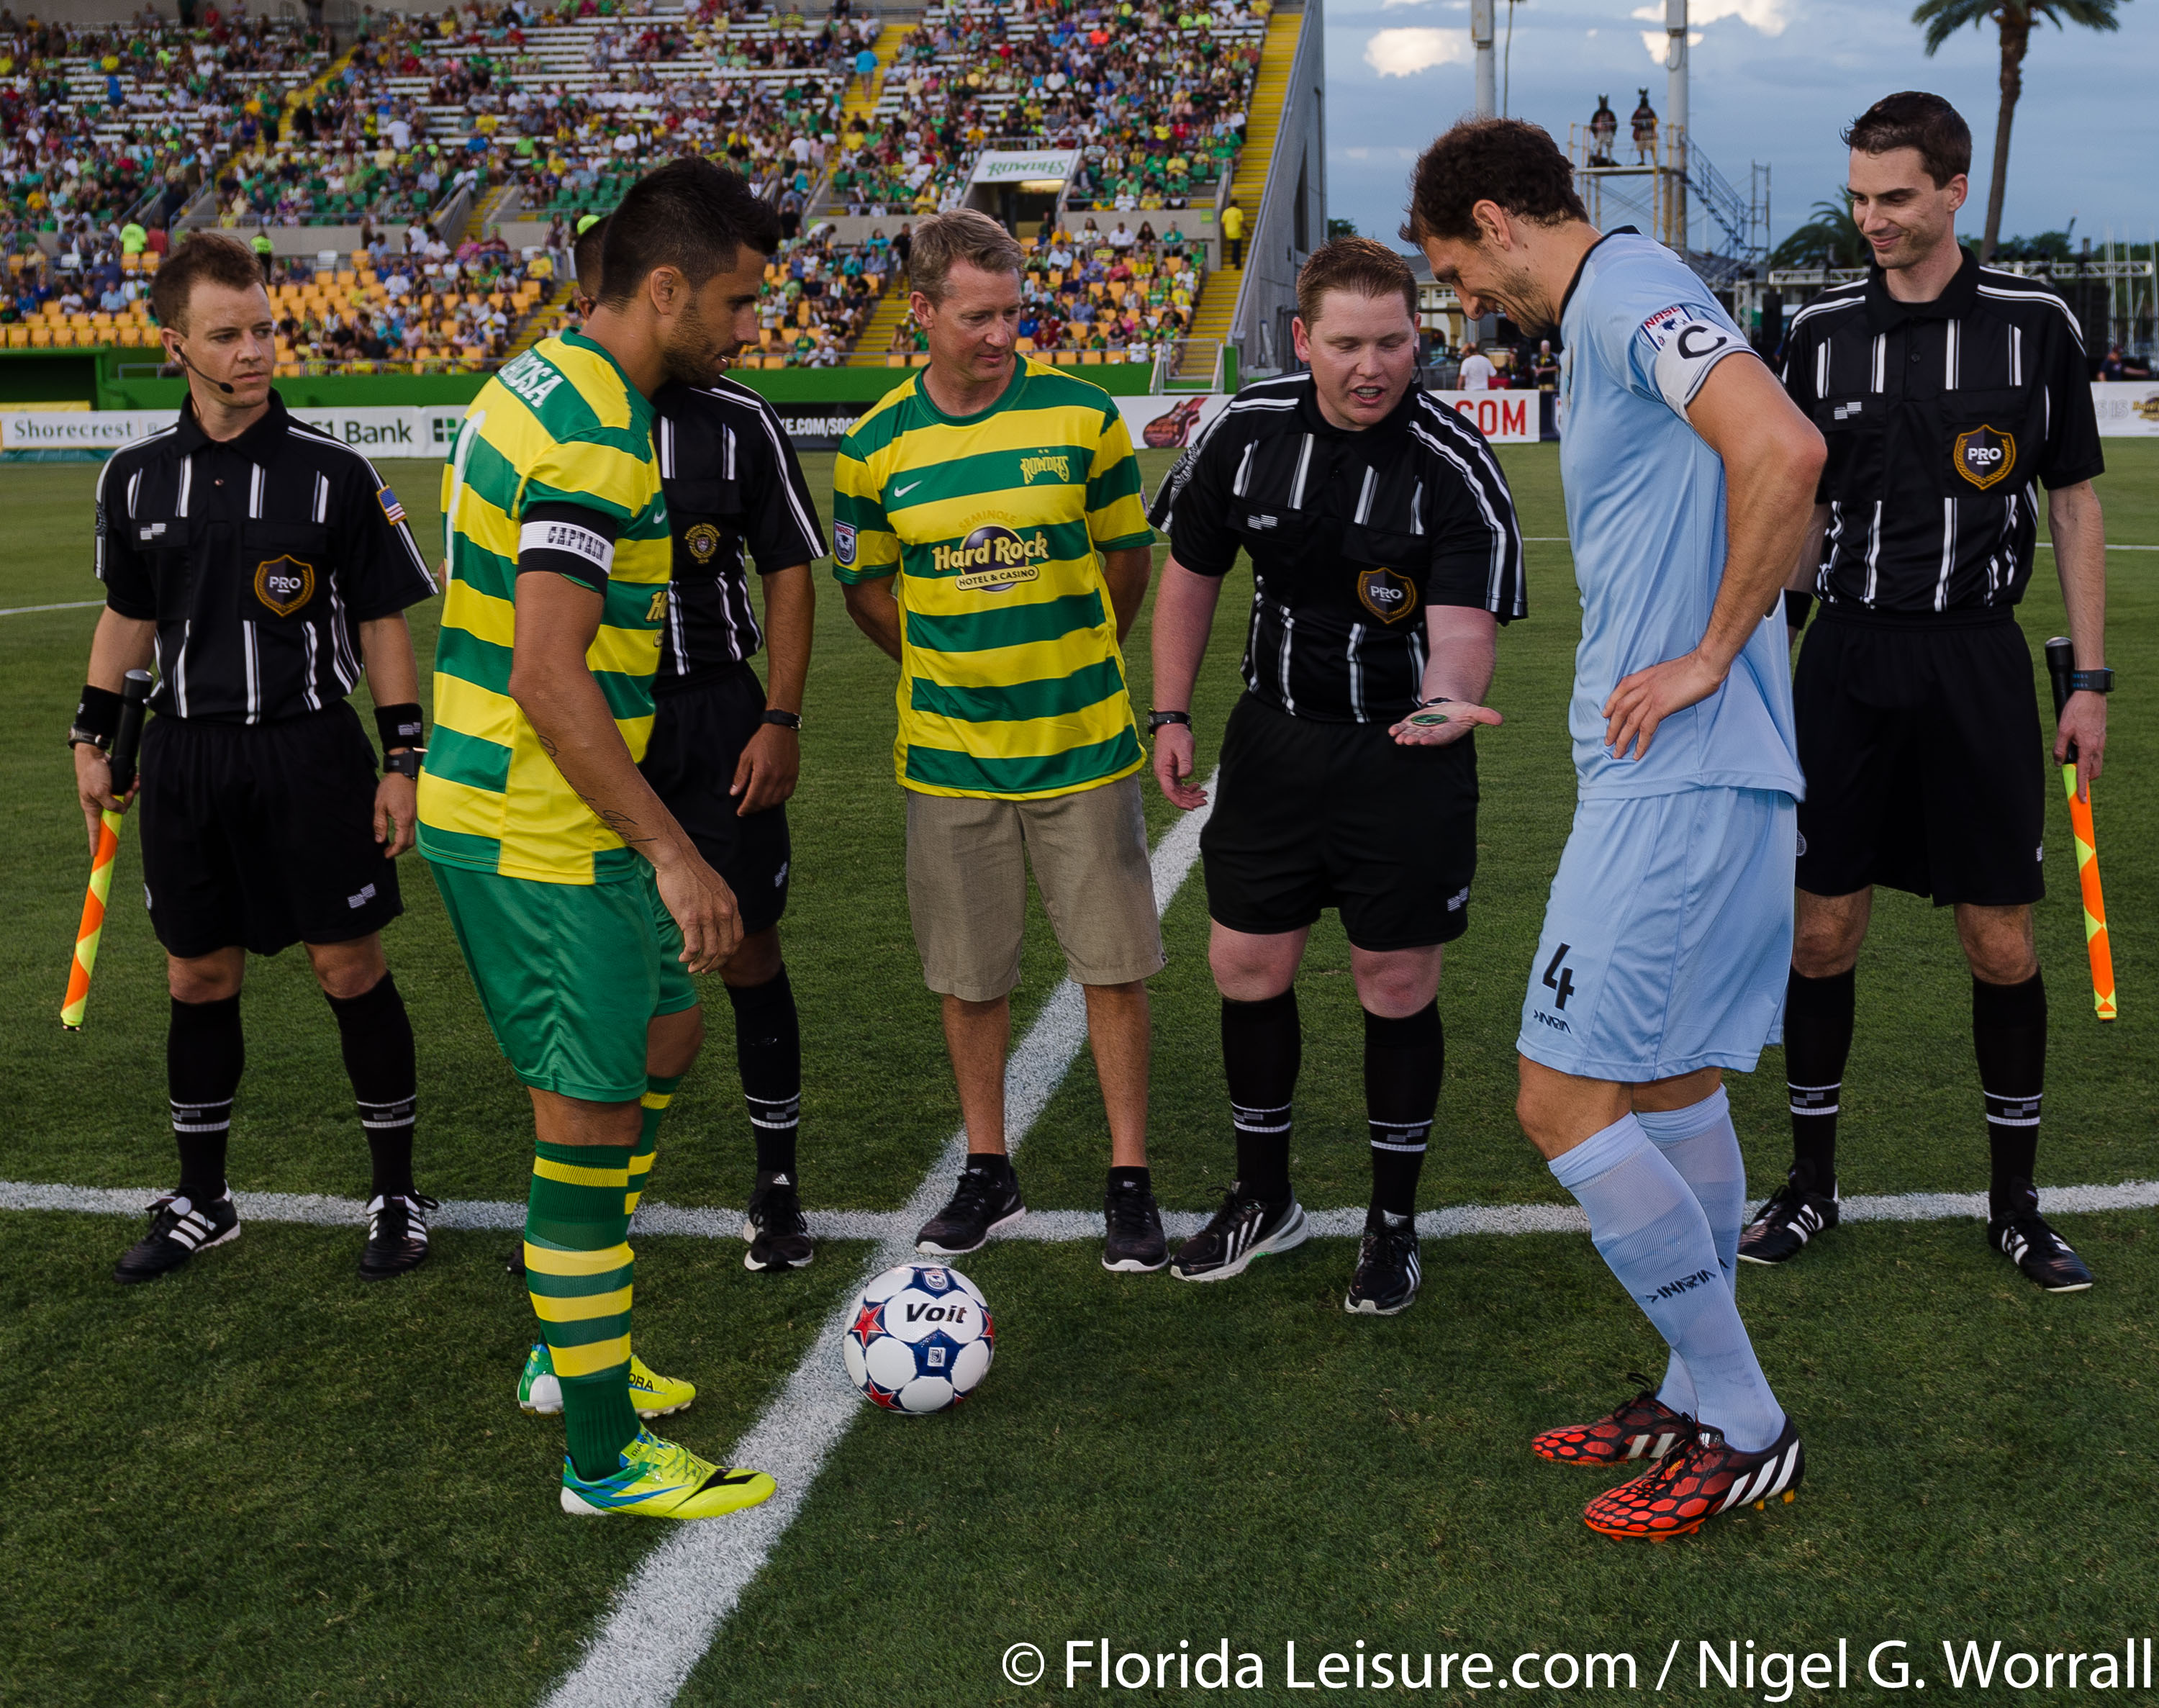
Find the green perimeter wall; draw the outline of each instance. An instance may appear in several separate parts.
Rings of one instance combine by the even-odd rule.
[[[100,410],[178,408],[185,396],[183,380],[120,375],[121,365],[146,365],[142,350],[0,353],[0,408],[9,403],[83,401]],[[291,378],[279,380],[277,389],[287,404],[300,407],[409,406],[466,403],[478,394],[484,375],[425,375],[386,374]],[[841,368],[743,370],[734,376],[779,405],[867,401],[878,397],[908,375],[907,368]],[[1115,395],[1145,395],[1150,389],[1152,364],[1105,363],[1073,370]]]

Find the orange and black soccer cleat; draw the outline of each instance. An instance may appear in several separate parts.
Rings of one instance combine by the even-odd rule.
[[[1760,1508],[1778,1495],[1789,1502],[1804,1472],[1804,1455],[1795,1424],[1789,1417],[1777,1439],[1766,1449],[1748,1453],[1727,1446],[1719,1429],[1704,1426],[1649,1471],[1600,1497],[1585,1509],[1585,1521],[1590,1528],[1608,1536],[1656,1540],[1693,1533],[1708,1518],[1750,1503]]]
[[[1555,1462],[1602,1467],[1620,1464],[1639,1459],[1659,1460],[1692,1434],[1695,1426],[1690,1419],[1662,1403],[1650,1379],[1639,1372],[1630,1372],[1628,1378],[1639,1385],[1639,1393],[1593,1423],[1545,1430],[1532,1438],[1531,1449],[1539,1456]]]

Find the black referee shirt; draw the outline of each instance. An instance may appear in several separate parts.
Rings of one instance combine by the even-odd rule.
[[[1889,296],[1882,271],[1817,297],[1794,318],[1783,379],[1789,394],[1823,432],[1830,453],[1817,496],[1832,510],[1815,591],[1830,605],[1912,618],[2015,606],[2030,579],[2041,505],[2036,484],[2058,488],[2096,477],[2104,468],[2080,330],[2068,306],[2045,282],[1983,267],[1968,250],[1955,278],[1934,302],[1905,304]]]
[[[1355,432],[1333,427],[1319,411],[1310,375],[1258,381],[1243,389],[1180,460],[1157,495],[1150,519],[1170,540],[1176,561],[1199,575],[1226,575],[1241,546],[1254,562],[1256,593],[1243,670],[1250,692],[1291,715],[1323,721],[1395,722],[1420,698],[1427,651],[1423,608],[1430,603],[1486,609],[1504,622],[1527,614],[1520,536],[1506,481],[1483,435],[1458,415],[1415,388],[1383,422]]]
[[[708,389],[670,383],[655,396],[655,445],[674,547],[673,578],[655,691],[693,685],[749,659],[764,643],[748,587],[748,564],[766,574],[820,559],[826,550],[815,506],[794,448],[770,406],[750,389],[724,378]]]
[[[345,697],[360,679],[357,625],[401,612],[436,592],[395,496],[366,458],[324,432],[293,419],[273,390],[265,416],[236,439],[219,443],[206,437],[189,401],[175,426],[118,451],[105,464],[96,491],[96,566],[109,608],[127,618],[155,621],[158,678],[149,706],[162,715],[255,724],[318,712]]]

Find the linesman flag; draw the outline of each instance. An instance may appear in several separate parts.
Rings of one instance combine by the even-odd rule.
[[[65,1030],[81,1030],[117,853],[123,810],[104,810],[60,1018]],[[111,794],[124,802],[133,784],[147,700],[152,686],[149,672],[136,669],[127,673],[122,691],[122,705],[111,758]]]
[[[2117,1018],[2116,990],[2096,847],[2091,802],[2079,797],[2076,771],[2077,751],[2072,742],[2062,771],[2076,853],[2096,1015],[2102,1022]],[[2058,721],[2068,696],[2074,656],[2073,643],[2058,636],[2048,641],[2045,650]]]

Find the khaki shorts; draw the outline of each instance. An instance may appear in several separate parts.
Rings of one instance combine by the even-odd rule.
[[[1135,774],[1105,785],[1047,799],[1018,800],[936,796],[908,791],[908,890],[912,922],[929,988],[971,1002],[1004,996],[1019,983],[1029,862],[1073,979],[1084,985],[1111,986],[1146,979],[1165,965],[1146,836],[1139,777]]]

